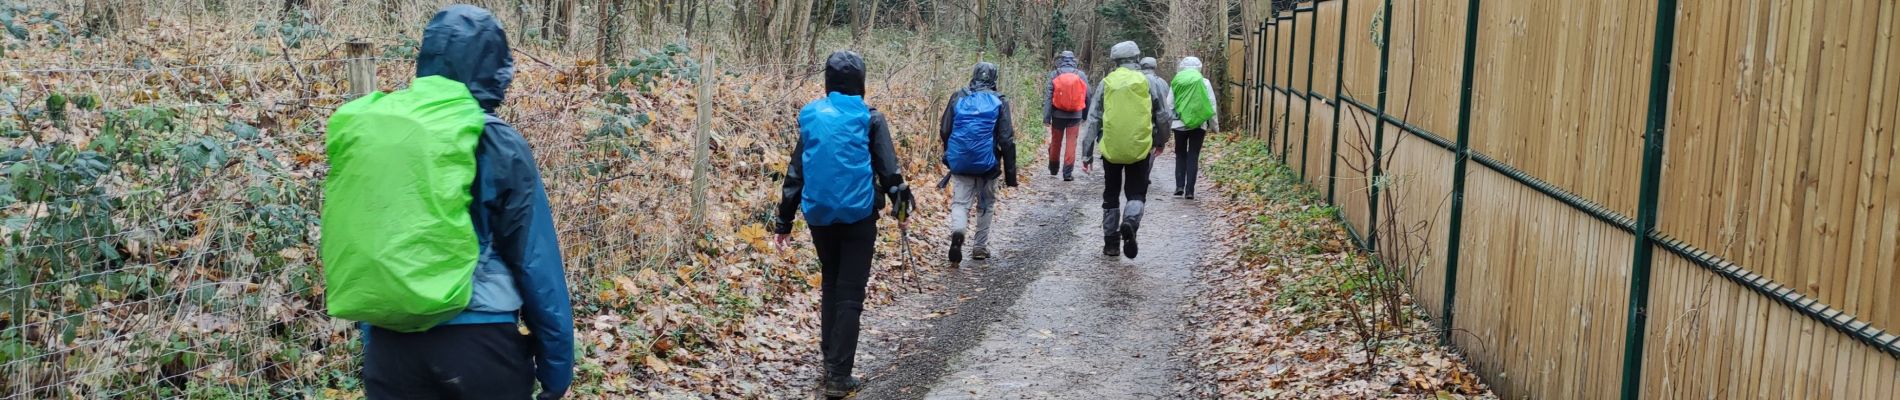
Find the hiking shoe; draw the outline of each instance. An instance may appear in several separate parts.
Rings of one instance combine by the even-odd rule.
[[[1190,200],[1195,200],[1195,198],[1196,198],[1194,194],[1186,194],[1185,197],[1185,199]]]
[[[952,264],[959,264],[962,260],[962,248],[965,238],[965,233],[953,233],[951,239],[951,243],[949,251],[949,259]]]
[[[987,260],[992,257],[991,253],[986,249],[976,249],[973,253],[972,258],[975,260]]]
[[[1067,182],[1074,181],[1074,178],[1072,173],[1064,173],[1063,176],[1063,181]]]
[[[858,379],[850,376],[844,376],[840,378],[827,379],[824,385],[824,394],[829,399],[841,399],[855,396],[862,386],[862,382]]]
[[[1134,229],[1124,227],[1121,232],[1122,252],[1127,258],[1132,259],[1136,258],[1138,254],[1138,247],[1136,241],[1136,233]]]
[[[1115,236],[1108,236],[1105,241],[1103,253],[1104,256],[1113,257],[1119,257],[1121,253],[1119,238]]]
[[[1177,189],[1173,194],[1174,197],[1183,197],[1185,193],[1185,191],[1180,189]]]

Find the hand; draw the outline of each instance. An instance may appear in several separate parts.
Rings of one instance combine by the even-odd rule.
[[[790,234],[776,234],[773,243],[774,248],[779,251],[785,251],[789,246],[790,238]]]

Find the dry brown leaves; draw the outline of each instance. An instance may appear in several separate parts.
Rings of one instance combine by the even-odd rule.
[[[1290,210],[1306,210],[1317,205],[1274,203],[1260,197],[1225,194],[1219,204],[1222,225],[1231,230],[1218,244],[1218,256],[1208,258],[1197,272],[1204,286],[1188,309],[1193,333],[1188,357],[1196,374],[1210,384],[1198,390],[1200,395],[1222,398],[1290,399],[1295,398],[1349,399],[1374,398],[1495,398],[1456,354],[1434,344],[1438,338],[1427,322],[1415,318],[1395,331],[1427,333],[1390,338],[1372,360],[1347,326],[1351,317],[1336,301],[1316,300],[1296,306],[1278,300],[1298,282],[1333,282],[1341,279],[1322,267],[1365,257],[1347,243],[1344,232],[1330,219],[1305,228],[1286,220],[1258,221],[1254,218]],[[1301,286],[1302,296],[1324,299],[1346,296],[1329,284]],[[1222,154],[1236,146],[1227,140],[1210,140],[1209,164],[1221,164]],[[1266,185],[1264,176],[1257,182],[1220,182],[1228,192],[1248,192],[1236,185]],[[1293,233],[1300,228],[1326,231],[1326,235],[1312,240]],[[1312,255],[1302,249],[1310,244],[1323,250]]]

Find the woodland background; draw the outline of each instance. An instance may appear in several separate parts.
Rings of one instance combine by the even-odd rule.
[[[323,314],[315,246],[324,162],[322,126],[330,111],[364,89],[395,90],[409,80],[424,21],[446,1],[307,0],[0,1],[0,233],[0,398],[352,398],[358,395],[356,330]],[[1170,71],[1180,56],[1198,55],[1218,70],[1231,19],[1258,6],[1211,0],[887,0],[598,0],[478,1],[506,21],[520,70],[502,115],[522,130],[534,148],[556,212],[578,315],[579,397],[673,396],[754,397],[783,395],[816,379],[815,267],[809,251],[771,252],[766,231],[799,105],[820,94],[817,59],[834,48],[856,48],[871,64],[870,102],[892,117],[907,173],[920,182],[940,177],[934,128],[945,95],[966,83],[970,64],[982,58],[1003,65],[1006,94],[1016,101],[1025,163],[1032,176],[1042,135],[1037,116],[1040,82],[1057,50],[1073,48],[1092,71],[1106,69],[1105,48],[1119,40],[1137,40]],[[875,302],[922,288],[918,274],[942,266],[907,252],[891,256],[874,283]],[[940,215],[947,204],[940,191],[924,190],[922,215]],[[939,220],[913,220],[912,237],[943,237]],[[376,87],[352,88],[351,71],[372,68]],[[880,250],[902,249],[895,226],[887,226]],[[914,254],[940,254],[928,241],[911,240]],[[704,196],[704,221],[694,221],[693,195]],[[695,149],[707,150],[706,170],[694,173]]]

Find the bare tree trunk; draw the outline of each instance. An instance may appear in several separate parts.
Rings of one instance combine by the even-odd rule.
[[[625,0],[600,0],[598,4],[597,45],[597,59],[603,65],[613,63],[618,56],[619,36],[617,25],[618,15]]]
[[[699,5],[702,0],[688,0],[685,4],[684,24],[687,37],[692,37],[695,30],[696,21],[698,13]]]
[[[824,4],[822,21],[815,26],[813,30],[808,36],[806,51],[806,55],[815,57],[816,53],[815,44],[825,31],[831,24],[835,15],[834,10],[835,0],[825,0]]]
[[[1100,70],[1096,69],[1099,51],[1098,40],[1102,19],[1098,10],[1100,6],[1101,0],[1095,0],[1091,2],[1088,12],[1090,16],[1090,23],[1084,47],[1081,52],[1082,54],[1084,69],[1098,76],[1106,76],[1104,75],[1099,75]]]

